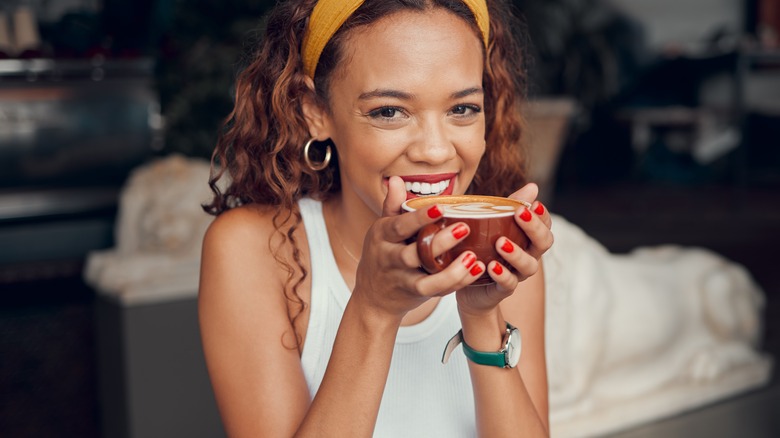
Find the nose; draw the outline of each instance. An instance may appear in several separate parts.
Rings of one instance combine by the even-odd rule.
[[[445,163],[455,157],[457,152],[451,134],[450,130],[443,121],[435,120],[427,120],[419,125],[419,130],[413,141],[408,148],[406,153],[408,158],[413,162],[431,165],[439,165]]]

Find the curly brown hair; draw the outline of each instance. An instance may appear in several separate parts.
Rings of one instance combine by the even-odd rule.
[[[304,305],[296,290],[307,275],[293,233],[302,224],[296,202],[305,196],[322,199],[341,189],[337,159],[324,170],[316,173],[304,164],[303,147],[309,135],[302,109],[302,97],[311,91],[307,86],[300,51],[308,20],[317,0],[291,0],[278,3],[268,17],[265,35],[236,80],[234,108],[225,121],[212,157],[212,174],[209,182],[215,198],[203,209],[214,216],[241,204],[275,205],[274,225],[281,238],[280,245],[290,244],[297,269],[280,259],[288,274],[288,298],[302,310]],[[525,182],[525,155],[521,150],[521,135],[524,125],[520,107],[526,95],[526,72],[524,68],[525,28],[505,0],[488,0],[490,34],[483,77],[486,125],[486,150],[470,188],[469,192],[506,196]],[[479,33],[472,11],[460,0],[366,0],[347,20],[326,45],[319,60],[314,79],[316,99],[327,104],[329,79],[343,58],[341,54],[345,37],[351,29],[368,25],[392,13],[408,9],[422,11],[432,8],[443,8],[461,17],[472,26],[478,37]],[[217,184],[226,174],[230,178],[223,192]],[[292,322],[300,310],[289,315]],[[275,255],[280,248],[270,248]]]

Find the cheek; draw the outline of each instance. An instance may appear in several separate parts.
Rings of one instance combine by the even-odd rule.
[[[352,166],[364,169],[377,167],[381,167],[396,159],[403,154],[405,145],[408,139],[399,133],[386,132],[378,134],[370,131],[364,132],[359,132],[355,135],[351,135],[343,139],[342,147],[338,149],[341,157]]]
[[[480,123],[476,124],[470,132],[469,135],[469,140],[467,146],[466,144],[463,153],[469,157],[470,159],[479,161],[482,158],[486,151],[486,128],[483,119]]]
[[[467,166],[475,170],[479,164],[484,155],[486,150],[486,146],[484,140],[478,140],[463,149],[461,154]]]
[[[368,179],[373,180],[377,174],[382,174],[390,163],[397,159],[398,154],[391,145],[376,141],[376,139],[363,138],[359,143],[351,142],[338,149],[339,157],[339,165],[343,176],[355,183]]]
[[[346,165],[357,170],[375,170],[382,167],[397,157],[398,153],[390,146],[381,143],[365,141],[361,144],[355,145],[353,144],[340,150],[340,157],[344,160]]]

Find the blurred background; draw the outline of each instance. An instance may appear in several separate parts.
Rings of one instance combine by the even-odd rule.
[[[189,296],[132,306],[89,286],[82,276],[89,253],[114,247],[120,193],[133,168],[176,153],[192,158],[209,158],[220,122],[231,109],[231,86],[246,49],[262,35],[263,15],[273,2],[252,0],[1,0],[0,5],[0,437],[219,436],[221,432],[201,358],[193,291]],[[514,0],[527,22],[529,60],[528,148],[532,158],[531,175],[551,210],[568,218],[616,254],[641,246],[671,243],[709,248],[747,267],[767,294],[763,348],[778,357],[780,350],[780,279],[776,269],[780,232],[780,0]],[[740,412],[765,412],[753,436],[778,436],[780,426],[771,413],[780,402],[780,391],[775,377],[767,388],[634,431],[635,436],[673,436],[671,431],[691,431],[727,420],[713,436],[732,436]],[[213,429],[190,430],[170,418],[212,418]]]

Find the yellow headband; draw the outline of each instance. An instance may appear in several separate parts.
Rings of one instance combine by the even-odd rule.
[[[302,54],[304,70],[309,77],[313,78],[320,55],[329,40],[362,3],[365,0],[320,0],[315,6],[311,14],[302,46]],[[488,44],[489,30],[489,15],[485,0],[463,0],[474,15],[486,48]]]

